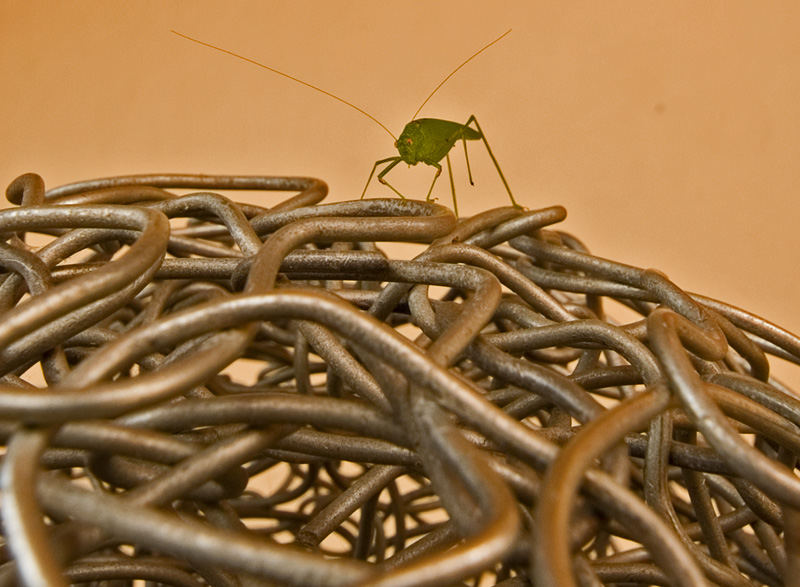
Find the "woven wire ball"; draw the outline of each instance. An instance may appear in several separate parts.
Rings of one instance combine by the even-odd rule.
[[[46,191],[41,177],[26,173],[7,188],[12,208],[1,210],[0,430],[3,440],[1,585],[472,585],[781,585],[795,582],[800,565],[800,479],[794,474],[800,443],[800,397],[770,375],[770,356],[800,363],[800,338],[743,309],[683,290],[661,273],[594,256],[579,239],[557,228],[567,213],[561,205],[532,210],[503,206],[463,219],[433,202],[381,198],[321,205],[328,186],[312,178],[163,175],[115,177],[72,184]],[[260,191],[268,207],[236,202],[235,190]],[[401,258],[394,243],[416,243],[412,258]]]

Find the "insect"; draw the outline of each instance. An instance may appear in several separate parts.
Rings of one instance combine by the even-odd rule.
[[[385,165],[377,175],[378,181],[389,188],[402,199],[406,197],[384,178],[398,163],[404,162],[411,166],[421,162],[434,167],[436,170],[425,200],[430,201],[433,188],[442,171],[441,160],[446,160],[454,209],[457,216],[458,211],[449,153],[458,141],[462,141],[470,184],[474,186],[467,150],[467,141],[479,140],[483,142],[514,207],[520,207],[515,200],[505,177],[475,116],[471,115],[465,123],[431,118],[416,118],[420,111],[440,88],[459,70],[473,59],[510,33],[510,29],[474,53],[451,72],[438,84],[422,103],[398,137],[373,116],[357,106],[321,88],[252,59],[231,51],[173,30],[171,32],[183,38],[248,62],[318,91],[347,105],[376,123],[394,139],[394,145],[400,154],[377,160],[373,166],[361,195],[362,200],[378,166]]]

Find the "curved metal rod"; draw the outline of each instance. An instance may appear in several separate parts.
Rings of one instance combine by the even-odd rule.
[[[67,583],[59,566],[50,553],[52,545],[35,493],[30,490],[37,482],[39,458],[48,442],[48,432],[39,430],[27,430],[16,433],[9,444],[0,476],[0,485],[2,492],[0,499],[3,510],[3,521],[5,533],[9,548],[15,559],[20,580],[26,585],[49,585],[66,587]]]
[[[789,470],[769,460],[760,452],[744,442],[724,417],[719,408],[708,398],[704,384],[694,370],[681,345],[686,343],[697,352],[705,349],[716,350],[717,342],[711,345],[703,344],[704,333],[686,319],[665,309],[658,309],[648,317],[648,329],[654,349],[668,377],[670,388],[679,396],[683,406],[691,416],[692,421],[703,434],[711,446],[724,455],[734,470],[771,496],[796,508],[800,506],[800,480]]]
[[[346,585],[362,581],[375,572],[369,564],[348,560],[327,560],[320,556],[303,550],[273,543],[243,534],[220,530],[195,521],[183,519],[154,509],[140,506],[110,495],[91,492],[52,476],[40,476],[37,486],[38,494],[47,510],[64,517],[73,517],[99,526],[110,532],[123,535],[134,540],[141,540],[166,553],[195,562],[235,569],[280,581],[290,585]],[[195,541],[196,536],[203,536],[203,541]]]
[[[537,524],[535,528],[534,572],[537,581],[544,585],[577,585],[573,577],[568,536],[569,521],[579,484],[586,470],[598,456],[610,448],[630,432],[640,429],[654,416],[668,407],[670,399],[664,387],[658,387],[627,400],[596,418],[571,440],[548,470],[537,507]],[[667,570],[675,584],[687,585],[704,585],[708,583],[690,556],[685,556],[672,561],[678,565]],[[661,532],[660,539],[678,541],[676,536]]]

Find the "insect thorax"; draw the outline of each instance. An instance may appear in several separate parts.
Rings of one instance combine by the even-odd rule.
[[[450,150],[456,141],[462,138],[473,140],[480,137],[479,133],[459,123],[440,119],[423,118],[411,121],[404,128],[395,145],[403,161],[411,165],[421,162],[431,165],[438,163]]]

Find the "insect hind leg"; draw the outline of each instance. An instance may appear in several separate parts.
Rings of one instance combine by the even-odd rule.
[[[510,198],[511,202],[514,207],[521,208],[514,198],[507,181],[502,171],[496,158],[493,153],[485,136],[475,116],[476,115],[471,115],[464,126],[468,126],[473,122],[474,122],[476,129],[480,135],[481,140],[483,141],[489,155],[494,164]],[[465,145],[465,152],[466,150],[466,143]]]
[[[467,138],[462,138],[463,145],[466,164],[467,169],[468,173],[468,177],[470,185],[474,186],[473,175],[472,177],[470,162],[469,163],[467,144]]]
[[[453,204],[453,211],[457,219],[458,215],[457,201],[456,197],[453,177],[452,168],[449,156],[449,152],[446,156],[446,160],[451,192]]]

